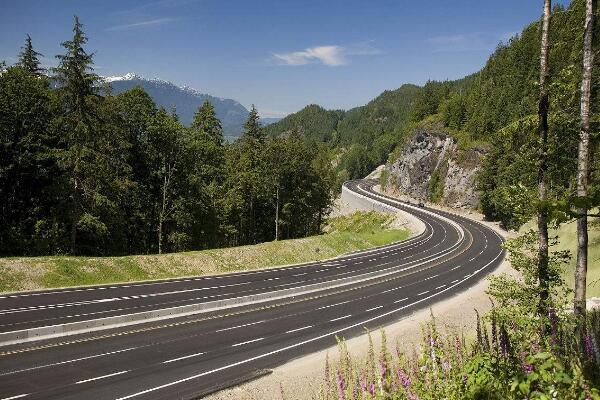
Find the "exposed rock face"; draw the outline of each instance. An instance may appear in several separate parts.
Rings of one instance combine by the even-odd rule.
[[[430,200],[435,191],[440,195],[438,202],[455,208],[475,208],[478,204],[479,196],[475,189],[475,177],[480,168],[485,149],[478,147],[466,150],[460,149],[455,138],[441,131],[419,128],[413,132],[413,136],[398,159],[389,166],[387,190],[396,191],[416,199]]]

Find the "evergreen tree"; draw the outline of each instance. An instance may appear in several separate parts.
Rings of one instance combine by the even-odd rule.
[[[65,170],[66,182],[65,192],[70,194],[65,198],[64,211],[68,214],[67,221],[70,231],[71,253],[94,253],[103,248],[109,235],[109,228],[106,223],[116,208],[115,202],[123,185],[121,183],[129,169],[122,158],[126,153],[120,148],[125,145],[120,130],[115,130],[110,126],[115,119],[106,113],[114,111],[113,104],[105,101],[98,93],[99,77],[93,73],[93,55],[87,53],[83,47],[87,40],[79,19],[75,16],[72,40],[61,43],[66,51],[64,55],[58,55],[59,65],[53,69],[59,86],[57,93],[60,111],[55,123],[61,143],[58,153],[60,166]]]
[[[21,67],[34,74],[43,74],[45,70],[40,66],[39,56],[44,56],[33,49],[32,42],[30,35],[27,35],[26,39],[26,43],[19,55],[18,65]]]
[[[145,253],[156,251],[155,217],[153,213],[153,204],[152,200],[153,182],[150,154],[149,127],[157,111],[155,103],[149,95],[140,87],[135,87],[130,90],[119,94],[116,99],[121,129],[125,132],[128,148],[126,153],[127,163],[131,169],[131,181],[122,200],[122,208],[125,215],[125,222],[124,227],[126,243],[125,247],[128,254]]]
[[[208,135],[218,146],[222,146],[224,142],[224,136],[221,121],[216,116],[215,110],[212,104],[207,99],[198,109],[195,113],[192,125],[193,128],[201,131]]]
[[[257,110],[253,104],[248,117],[248,118],[243,127],[243,131],[242,136],[243,136],[262,142],[266,139],[266,135],[263,128],[260,123],[260,118]]]
[[[88,39],[83,30],[83,26],[80,22],[78,17],[74,16],[73,39],[61,43],[61,46],[65,48],[66,53],[55,57],[59,60],[59,66],[53,69],[56,79],[60,85],[64,98],[71,113],[76,113],[83,122],[87,120],[90,112],[87,101],[87,96],[98,94],[98,85],[100,78],[93,71],[93,54],[88,54],[83,46],[87,43]]]
[[[44,77],[39,78],[20,67],[10,67],[0,75],[0,255],[37,254],[62,250],[60,241],[61,231],[54,229],[57,215],[54,211],[55,197],[51,188],[54,181],[60,180],[52,152],[53,141],[50,132],[52,116],[52,98],[48,80]]]

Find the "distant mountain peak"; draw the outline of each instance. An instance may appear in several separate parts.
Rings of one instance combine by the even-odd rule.
[[[139,79],[144,79],[134,73],[130,72],[122,76],[115,76],[103,77],[104,81],[109,82],[121,81],[125,81]]]
[[[168,81],[157,78],[147,78],[130,72],[122,76],[111,76],[102,78],[106,83],[110,83],[113,89],[113,93],[118,94],[139,85],[152,97],[156,104],[168,110],[175,108],[182,122],[186,125],[191,124],[195,112],[204,101],[210,101],[215,108],[217,116],[222,122],[225,135],[231,139],[239,136],[243,124],[248,116],[248,110],[236,100],[213,96],[202,92],[189,86],[180,86]]]

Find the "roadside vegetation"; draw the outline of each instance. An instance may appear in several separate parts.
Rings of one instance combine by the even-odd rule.
[[[503,275],[492,278],[488,293],[495,306],[485,315],[477,318],[477,329],[473,332],[460,332],[438,329],[434,316],[422,327],[421,343],[411,351],[398,341],[395,354],[390,354],[383,331],[381,350],[376,354],[372,344],[364,360],[351,357],[343,340],[339,343],[340,361],[334,364],[326,362],[325,375],[320,390],[315,396],[322,400],[347,400],[351,399],[376,400],[426,400],[449,399],[513,400],[528,399],[600,400],[600,310],[589,310],[585,316],[582,335],[572,334],[583,323],[568,309],[571,302],[567,294],[572,291],[565,284],[561,273],[569,263],[569,257],[563,250],[551,251],[549,265],[551,279],[548,286],[551,296],[548,305],[548,314],[539,315],[537,311],[540,288],[537,282],[536,232],[531,232],[507,243],[511,263],[521,274],[519,278]]]
[[[0,291],[4,292],[72,286],[171,278],[248,270],[327,259],[349,252],[392,243],[408,238],[410,231],[394,226],[394,216],[375,212],[357,212],[351,215],[335,217],[328,220],[324,234],[303,238],[268,242],[255,245],[157,255],[137,255],[118,257],[94,257],[56,256],[0,258]]]
[[[574,272],[576,263],[577,243],[577,234],[575,221],[561,224],[559,227],[550,230],[549,234],[552,240],[556,242],[555,249],[561,251],[568,251],[570,255],[565,267],[560,272],[568,288],[574,291]],[[589,260],[587,286],[587,297],[600,297],[600,218],[594,218],[590,220],[588,234],[589,232]],[[535,225],[535,221],[530,221],[518,230],[521,235],[533,229]]]

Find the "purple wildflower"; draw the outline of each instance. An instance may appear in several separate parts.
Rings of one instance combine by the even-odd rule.
[[[418,395],[413,393],[409,393],[409,397],[408,395],[409,400],[419,400],[419,396]]]
[[[386,363],[384,359],[381,359],[379,365],[380,375],[382,379],[384,379],[387,373],[387,367]]]
[[[398,378],[401,384],[405,389],[409,387],[411,384],[411,378],[400,368],[398,368],[397,373]]]
[[[527,374],[529,374],[534,371],[532,370],[534,369],[533,365],[529,364],[525,364],[523,367],[523,371]]]
[[[446,373],[448,373],[451,369],[451,364],[447,361],[446,360],[442,362],[442,370]]]
[[[340,397],[341,400],[346,400],[345,389],[346,389],[346,385],[345,380],[341,373],[339,369],[337,371],[337,381],[338,389]]]
[[[500,330],[500,348],[503,356],[506,357],[510,353],[511,349],[510,340],[507,332],[504,325],[501,325]]]
[[[492,314],[491,327],[492,341],[494,348],[495,351],[498,352],[498,345],[497,326],[495,313]]]
[[[593,359],[594,357],[594,348],[592,340],[592,336],[590,334],[586,334],[584,338],[584,341],[586,354],[589,359]]]
[[[359,382],[360,387],[363,392],[367,391],[367,379],[365,371],[363,370],[360,375]]]

